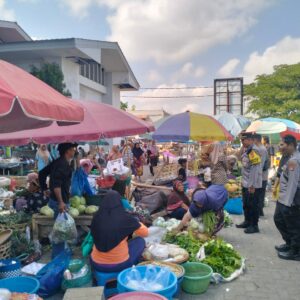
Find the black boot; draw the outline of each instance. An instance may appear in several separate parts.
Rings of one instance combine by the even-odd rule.
[[[244,232],[247,234],[259,233],[259,229],[257,225],[255,226],[250,226],[245,229]]]
[[[275,249],[279,252],[286,252],[290,250],[290,245],[286,244],[281,244],[283,245],[275,246]]]
[[[291,260],[300,261],[300,250],[298,249],[293,249],[292,247],[289,251],[285,252],[278,252],[278,254],[279,258],[287,260]]]
[[[249,227],[249,223],[246,221],[245,221],[240,224],[236,224],[236,228],[243,228],[244,229]]]

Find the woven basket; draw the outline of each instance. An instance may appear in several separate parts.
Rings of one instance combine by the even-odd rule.
[[[11,257],[11,242],[9,239],[8,241],[0,245],[0,259],[6,259]]]
[[[24,232],[26,231],[26,227],[31,225],[28,223],[22,223],[20,224],[7,225],[5,224],[0,224],[0,231],[11,229],[11,230],[20,232]]]

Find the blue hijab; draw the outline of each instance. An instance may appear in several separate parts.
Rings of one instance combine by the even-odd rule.
[[[189,210],[192,216],[193,217],[197,217],[207,211],[214,211],[216,212],[223,208],[226,202],[227,202],[228,196],[227,190],[225,189],[223,185],[211,185],[210,187],[205,190],[197,190],[193,195],[192,200],[193,202],[190,207]],[[196,203],[201,205],[203,207],[197,207]]]

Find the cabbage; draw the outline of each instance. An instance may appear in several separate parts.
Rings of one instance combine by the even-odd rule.
[[[84,205],[80,205],[77,209],[78,209],[79,213],[82,214],[85,212],[86,207]]]
[[[53,218],[54,216],[54,211],[47,205],[45,206],[44,206],[40,209],[40,213],[46,216],[51,217]]]
[[[76,217],[79,216],[79,212],[78,209],[71,207],[70,206],[69,213],[72,217]]]
[[[85,208],[85,213],[88,214],[93,214],[98,211],[99,207],[94,205],[89,205],[91,206],[87,206],[86,210]]]
[[[76,208],[80,207],[78,206],[81,205],[81,197],[77,196],[73,196],[70,200],[71,206],[75,208]]]
[[[84,197],[80,197],[80,204],[85,206],[86,204],[86,199]]]

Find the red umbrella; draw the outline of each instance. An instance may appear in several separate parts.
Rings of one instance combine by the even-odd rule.
[[[40,80],[20,68],[0,59],[0,133],[11,132],[26,129],[38,128],[50,125],[53,121],[57,121],[61,125],[66,125],[83,121],[83,111],[81,107]]]
[[[102,138],[109,138],[133,135],[142,134],[154,130],[153,125],[149,124],[126,112],[109,105],[101,103],[88,101],[75,101],[78,103],[84,108],[84,121],[79,124],[61,127],[54,123],[48,127],[38,129],[21,131],[8,134],[0,134],[0,145],[25,145],[32,141],[38,143],[56,143],[68,141],[96,141]]]

